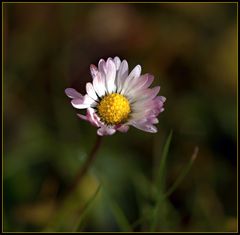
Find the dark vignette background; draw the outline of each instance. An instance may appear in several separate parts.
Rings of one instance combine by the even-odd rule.
[[[131,70],[138,62],[143,68],[143,73],[150,72],[156,77],[154,85],[161,85],[160,94],[167,97],[165,112],[159,115],[158,134],[144,133],[133,128],[126,134],[118,134],[106,138],[95,165],[84,181],[79,200],[86,201],[95,191],[101,177],[107,182],[108,189],[132,223],[139,217],[139,207],[136,199],[138,194],[134,182],[135,176],[144,175],[151,179],[152,170],[155,166],[154,157],[161,157],[162,146],[170,129],[174,130],[167,168],[167,184],[171,185],[191,155],[195,144],[200,148],[199,155],[187,177],[170,199],[177,215],[174,220],[162,227],[162,231],[236,231],[236,220],[237,184],[236,180],[237,98],[237,45],[236,4],[109,4],[3,4],[4,9],[4,147],[4,231],[42,231],[49,221],[54,207],[51,199],[61,193],[72,179],[95,140],[96,129],[78,118],[68,99],[63,92],[66,87],[74,87],[84,94],[86,82],[91,81],[89,67],[91,63],[97,64],[98,59],[117,56],[128,60]],[[89,215],[85,227],[85,231],[118,231],[119,227],[114,220],[105,197],[101,196]]]

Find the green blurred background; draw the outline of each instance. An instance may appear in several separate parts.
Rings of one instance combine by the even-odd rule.
[[[82,231],[123,231],[117,215],[120,209],[131,223],[139,219],[145,209],[151,205],[151,199],[147,198],[153,177],[153,172],[157,167],[167,135],[173,129],[173,136],[167,161],[166,174],[166,186],[169,187],[177,178],[183,168],[189,161],[195,146],[199,146],[199,154],[187,176],[168,200],[168,213],[159,218],[158,231],[237,231],[237,225],[237,21],[237,5],[233,3],[191,4],[184,3],[152,4],[20,4],[3,3],[4,44],[3,110],[4,126],[3,175],[4,231],[44,231],[56,220],[60,224],[51,231],[73,231],[73,224],[77,224],[81,211],[73,220],[71,212],[63,212],[62,220],[56,218],[56,200],[70,183],[96,140],[96,129],[87,123],[77,118],[76,113],[64,91],[66,87],[72,87],[84,94],[86,82],[91,81],[89,64],[97,64],[99,59],[117,56],[128,61],[131,69],[137,64],[142,65],[143,73],[152,73],[155,77],[154,85],[161,85],[160,94],[166,97],[165,110],[159,117],[158,134],[145,133],[132,127],[127,134],[120,133],[105,138],[95,163],[82,182],[77,196],[69,207],[80,210],[92,196],[101,183],[101,189],[84,219]],[[148,225],[135,226],[134,231],[149,231]]]

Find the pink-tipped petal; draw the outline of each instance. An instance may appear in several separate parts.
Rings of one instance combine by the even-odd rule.
[[[148,88],[144,90],[139,90],[139,91],[135,93],[135,100],[141,101],[144,100],[151,100],[155,98],[159,92],[160,90],[160,86],[159,86],[152,88]]]
[[[88,121],[93,125],[97,127],[99,127],[101,124],[100,118],[99,118],[94,109],[90,108],[88,108],[87,111],[87,116],[86,116]]]
[[[147,74],[148,80],[147,81],[142,88],[143,89],[148,88],[152,83],[154,79],[154,76],[150,74]]]
[[[102,124],[99,117],[96,114],[94,109],[90,108],[89,109],[88,107],[86,116],[81,114],[77,114],[78,117],[86,121],[90,122],[93,126],[98,127],[100,127]]]
[[[84,103],[83,99],[73,99],[71,102],[71,103],[74,108],[81,109],[85,109],[91,106],[89,105],[91,104],[85,103]]]
[[[77,114],[78,117],[86,121],[88,121],[88,120],[86,116],[81,114]]]
[[[129,130],[129,126],[127,125],[122,125],[118,127],[117,126],[117,130],[124,133],[128,131]]]
[[[139,122],[133,122],[130,124],[137,128],[146,132],[155,133],[157,132],[157,130],[156,126],[155,126],[150,123],[142,123],[141,121]]]
[[[75,99],[79,98],[83,98],[83,96],[78,92],[74,89],[72,88],[68,88],[66,89],[65,90],[65,94],[70,98]]]
[[[152,100],[155,96],[156,97],[160,90],[160,86],[157,86],[155,87],[149,90],[151,90],[149,93],[149,100],[151,98]]]
[[[152,123],[152,124],[156,124],[159,123],[158,119],[155,117],[151,117],[147,119],[149,120],[148,121]]]
[[[91,63],[90,68],[91,75],[93,79],[97,76],[98,72],[98,68],[94,65],[92,64]]]
[[[110,127],[106,126],[103,126],[97,130],[97,134],[101,136],[109,135],[113,135],[116,131],[116,130]]]
[[[159,96],[162,102],[164,103],[166,101],[166,97],[162,96]]]

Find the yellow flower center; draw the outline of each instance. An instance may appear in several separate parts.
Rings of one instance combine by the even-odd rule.
[[[131,111],[129,102],[125,96],[115,93],[107,95],[103,98],[98,106],[98,113],[103,122],[107,124],[112,125],[119,124],[123,122],[127,119],[129,114]]]

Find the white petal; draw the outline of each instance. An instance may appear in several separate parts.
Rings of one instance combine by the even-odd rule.
[[[141,73],[141,66],[139,65],[137,65],[131,72],[127,78],[126,79],[123,85],[123,87],[121,91],[121,94],[125,94],[128,88],[129,87],[133,86],[131,85],[135,83],[136,83],[136,82],[139,77]]]
[[[147,100],[151,100],[155,98],[159,92],[160,90],[160,86],[157,86],[153,88],[148,88],[143,90],[141,89],[137,91],[136,91],[133,93],[131,93],[131,102],[134,102],[146,100],[147,102]]]
[[[97,101],[98,99],[98,98],[92,84],[91,83],[87,83],[86,86],[86,90],[88,94],[93,100]]]
[[[126,60],[123,60],[121,64],[120,63],[119,72],[118,70],[116,85],[117,83],[117,92],[119,93],[122,89],[124,83],[128,75],[128,64]]]
[[[119,69],[121,62],[120,58],[119,57],[115,57],[114,59],[115,67],[116,65],[116,70],[120,70]]]
[[[139,65],[135,66],[135,67],[131,72],[129,75],[129,77],[139,77],[141,73],[141,67],[142,66]]]
[[[84,97],[84,101],[85,103],[89,103],[91,106],[92,107],[96,106],[98,104],[94,101],[96,100],[93,100],[87,93]]]
[[[124,93],[124,95],[130,97],[134,97],[135,93],[141,91],[139,90],[144,90],[143,88],[148,81],[148,75],[146,74],[144,75],[142,75],[136,79],[135,78],[133,83],[132,81],[128,86]]]
[[[152,102],[153,104],[152,100],[148,101],[150,100],[137,100],[137,101],[131,104],[132,110],[135,113],[141,111],[145,111],[153,108]]]
[[[102,75],[98,72],[98,73],[93,80],[93,84],[94,90],[95,90],[97,94],[100,98],[105,95],[106,90],[105,85],[105,81],[103,77],[102,79]]]
[[[149,111],[150,110],[142,110],[135,112],[131,114],[131,120],[133,120],[137,121],[142,119],[146,116]]]
[[[131,104],[132,112],[131,117],[134,119],[138,119],[142,118],[147,115],[149,116],[151,113],[151,116],[155,116],[154,117],[160,113],[163,106],[163,103],[160,96],[158,96],[153,99],[149,100],[145,99],[146,100],[138,100],[135,102]]]
[[[106,64],[104,60],[102,59],[101,58],[98,64],[98,68],[99,72],[105,75],[106,73]]]
[[[112,59],[108,59],[106,65],[106,84],[108,92],[111,93],[115,91],[116,89],[115,81],[116,75],[116,68],[115,64]]]
[[[73,99],[71,102],[73,106],[74,107],[78,109],[83,109],[88,108],[92,106],[92,107],[97,105],[97,103],[90,97],[86,94],[83,98],[84,99]]]

